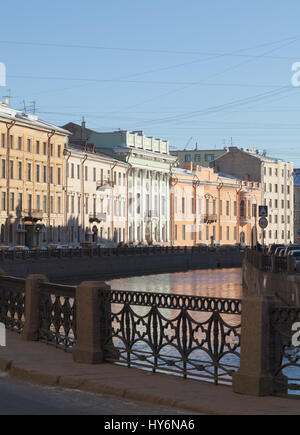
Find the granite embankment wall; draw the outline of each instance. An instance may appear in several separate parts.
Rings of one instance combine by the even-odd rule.
[[[252,298],[259,296],[276,296],[282,305],[293,306],[300,306],[300,274],[296,274],[294,270],[289,274],[288,271],[282,272],[275,271],[271,269],[267,270],[263,265],[263,261],[257,261],[257,264],[261,263],[262,267],[257,267],[251,260],[249,253],[247,251],[243,263],[242,275],[243,285],[243,296]],[[257,253],[256,256],[261,256],[264,254]]]
[[[226,250],[222,251],[215,251],[187,253],[169,253],[149,255],[143,254],[144,255],[96,256],[90,256],[67,258],[42,258],[36,259],[32,258],[11,260],[7,259],[0,261],[0,267],[9,275],[20,277],[26,277],[30,274],[43,274],[52,282],[73,284],[77,284],[85,280],[100,280],[100,281],[122,277],[154,274],[180,272],[191,270],[242,267],[243,257],[243,253],[238,250]]]

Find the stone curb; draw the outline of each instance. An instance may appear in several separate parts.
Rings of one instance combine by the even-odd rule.
[[[52,375],[28,369],[15,365],[13,361],[0,358],[0,371],[8,373],[11,378],[22,381],[45,386],[72,389],[98,394],[102,394],[116,397],[122,399],[151,404],[202,414],[219,415],[234,415],[230,413],[204,407],[190,402],[180,401],[156,394],[146,393],[125,388],[119,388],[102,382],[89,380],[79,377]]]

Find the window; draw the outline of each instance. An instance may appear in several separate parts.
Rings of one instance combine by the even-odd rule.
[[[38,163],[36,166],[36,182],[40,182],[40,166]]]
[[[46,155],[47,153],[47,143],[45,142],[43,142],[43,154]]]
[[[186,238],[186,228],[184,224],[182,227],[182,240],[185,240]]]
[[[74,196],[71,196],[71,212],[73,215],[74,211]]]
[[[27,163],[27,181],[31,181],[31,163]]]
[[[61,213],[61,198],[59,195],[57,198],[57,213]]]
[[[10,210],[14,210],[14,193],[12,192],[10,192]]]
[[[96,168],[93,168],[93,180],[95,183],[96,179]]]
[[[14,177],[14,164],[13,160],[10,160],[10,178],[13,179]]]
[[[1,164],[1,174],[2,178],[5,178],[6,176],[6,163],[5,159],[2,159]]]
[[[60,157],[61,157],[61,145],[58,145],[57,148],[57,156]]]
[[[18,210],[22,211],[20,210],[22,210],[23,202],[23,197],[22,193],[18,193],[18,207],[17,205]]]
[[[80,165],[77,165],[77,179],[80,179]]]
[[[6,145],[6,136],[3,132],[1,135],[1,145],[4,149]]]
[[[194,204],[195,204],[194,198],[192,198],[191,201],[191,213],[194,214],[195,212],[195,208]]]
[[[237,216],[237,203],[238,202],[234,201],[234,216]]]
[[[61,185],[61,169],[59,166],[57,169],[57,185]]]
[[[71,167],[71,178],[74,178],[74,165],[72,162]]]
[[[241,200],[240,205],[240,215],[241,217],[245,217],[245,201],[243,200]]]
[[[205,154],[205,160],[206,162],[210,162],[214,160],[214,155],[212,154]]]
[[[88,179],[88,168],[89,167],[85,166],[85,181],[89,180]]]
[[[14,138],[13,135],[10,135],[10,148],[13,149],[14,142]]]
[[[40,152],[40,142],[38,141],[36,141],[36,153],[39,154]]]
[[[194,158],[195,162],[200,162],[201,160],[201,155],[200,154],[196,154]]]
[[[54,183],[53,174],[53,166],[51,166],[50,169],[50,184],[53,184]]]
[[[174,240],[177,241],[177,230],[178,232],[177,228],[177,224],[175,224],[174,231]]]
[[[226,216],[229,216],[230,214],[230,203],[227,199],[226,204]]]
[[[50,212],[53,213],[54,211],[54,197],[52,196],[50,196]]]
[[[28,194],[27,199],[27,205],[28,211],[31,211],[32,209],[32,194]]]
[[[27,139],[27,152],[31,152],[31,139]]]
[[[185,162],[191,162],[191,155],[190,154],[186,154],[185,157]]]
[[[182,214],[186,213],[185,212],[185,199],[186,198],[182,197]]]
[[[18,137],[18,150],[22,150],[22,137]]]
[[[46,183],[47,183],[47,167],[45,166],[43,166],[43,182]]]
[[[6,209],[6,192],[2,192],[1,199],[1,207],[4,212]]]

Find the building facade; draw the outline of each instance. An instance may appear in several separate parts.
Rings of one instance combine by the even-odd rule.
[[[218,171],[225,172],[245,180],[260,183],[262,187],[261,200],[261,205],[268,205],[268,226],[264,231],[264,241],[267,245],[274,243],[282,243],[286,244],[294,240],[294,194],[293,163],[285,162],[279,159],[269,157],[255,149],[239,149],[235,147],[230,147],[226,153],[216,159],[211,165]]]
[[[127,242],[127,182],[128,164],[95,151],[94,146],[82,146],[69,144],[65,152],[66,177],[65,186],[66,203],[65,218],[66,235],[68,243],[75,244],[86,242],[92,242],[109,247],[121,242]]]
[[[69,132],[52,124],[39,120],[37,116],[26,114],[8,107],[0,102],[0,148],[1,170],[0,186],[1,194],[0,223],[0,245],[25,245],[31,247],[40,246],[62,241],[64,236],[63,228],[64,224],[64,150]]]
[[[126,131],[120,131],[103,133],[94,131],[86,128],[85,124],[80,126],[69,122],[64,128],[69,128],[72,132],[71,141],[75,143],[84,140],[88,143],[94,144],[97,151],[102,152],[121,160],[128,165],[127,182],[127,188],[128,194],[126,239],[131,243],[168,244],[170,240],[170,192],[169,177],[170,171],[177,158],[170,155],[168,141],[147,136],[141,131],[130,132]]]
[[[209,167],[210,163],[218,157],[226,152],[226,148],[224,149],[216,149],[204,150],[196,148],[193,150],[172,150],[171,153],[172,155],[177,157],[177,167],[184,168],[186,163],[191,163],[195,166],[196,165],[204,167]]]
[[[215,173],[213,169],[200,167],[188,168],[186,164],[186,169],[174,168],[172,172],[171,181],[171,238],[174,246],[190,246],[202,244],[209,245],[240,244],[249,246],[256,243],[256,229],[257,225],[256,212],[261,199],[261,191],[259,183],[244,181],[225,174]]]

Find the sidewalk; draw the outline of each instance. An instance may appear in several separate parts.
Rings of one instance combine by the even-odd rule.
[[[22,341],[19,335],[11,332],[7,332],[7,347],[0,347],[0,370],[7,371],[12,378],[43,385],[54,386],[110,395],[128,400],[137,401],[170,407],[201,414],[295,414],[300,415],[300,400],[271,397],[265,397],[259,398],[234,394],[229,387],[217,386],[197,381],[189,380],[166,375],[154,374],[139,370],[126,368],[111,364],[93,365],[78,364],[73,362],[71,354],[67,354],[43,343]]]

